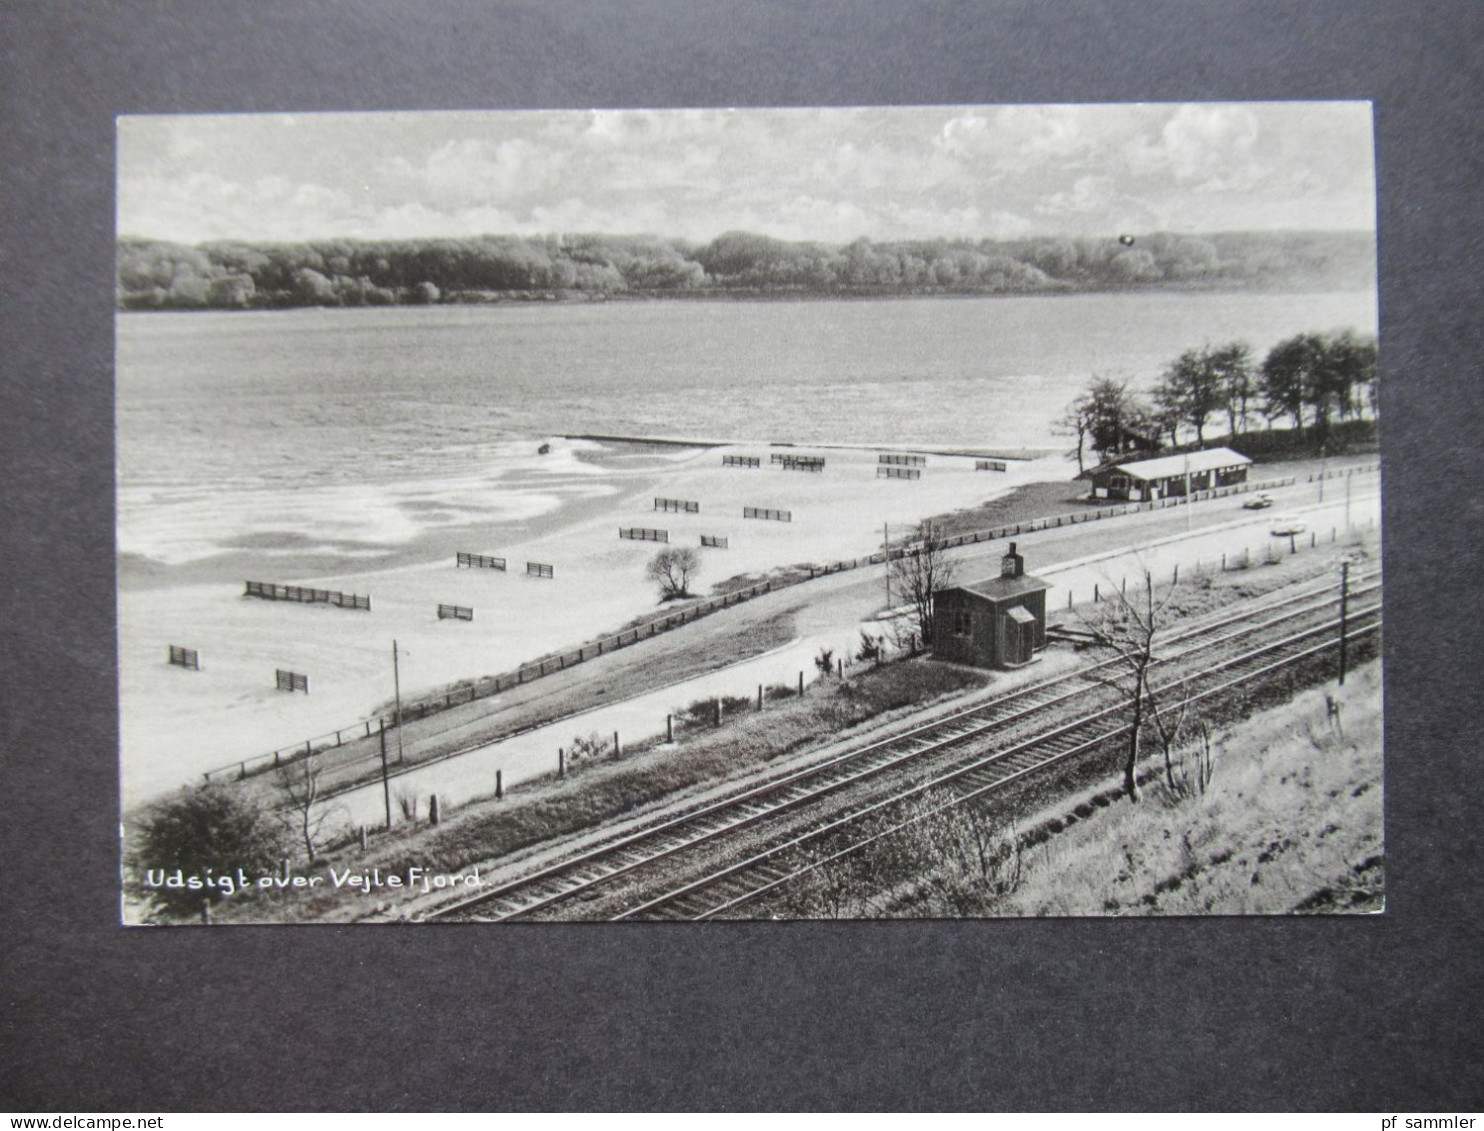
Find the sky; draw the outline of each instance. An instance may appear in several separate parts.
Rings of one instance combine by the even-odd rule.
[[[631,110],[121,117],[118,122],[118,234],[196,244],[213,240],[295,242],[334,238],[397,239],[503,234],[648,233],[703,242],[729,230],[745,230],[788,240],[972,239],[1251,230],[1374,230],[1375,201],[1371,106],[1364,102],[1063,105],[839,109]]]

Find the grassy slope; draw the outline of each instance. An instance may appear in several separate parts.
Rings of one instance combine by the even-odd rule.
[[[1381,665],[1374,661],[1348,679],[1345,688],[1315,688],[1216,735],[1214,774],[1207,794],[1176,800],[1162,785],[1146,790],[1145,801],[1136,806],[1121,799],[1080,820],[1029,853],[1022,887],[985,911],[997,915],[1206,914],[1279,914],[1297,910],[1374,911],[1382,907]],[[1340,702],[1343,736],[1330,724],[1325,703],[1327,693]]]

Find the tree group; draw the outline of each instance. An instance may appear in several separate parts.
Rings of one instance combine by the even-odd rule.
[[[1083,473],[1089,452],[1101,463],[1133,453],[1153,454],[1166,443],[1178,447],[1184,433],[1204,448],[1213,418],[1223,421],[1233,439],[1249,429],[1253,415],[1261,416],[1269,426],[1282,419],[1301,432],[1308,428],[1322,445],[1334,421],[1374,416],[1378,406],[1375,338],[1348,330],[1331,334],[1305,333],[1278,342],[1257,365],[1248,346],[1240,341],[1188,350],[1166,365],[1156,383],[1147,391],[1134,390],[1126,380],[1096,375],[1062,416],[1061,431],[1077,440],[1072,453]]]
[[[1130,248],[1116,240],[1043,237],[1009,241],[982,239],[875,241],[861,239],[845,244],[782,240],[746,232],[728,232],[704,244],[650,235],[491,235],[457,239],[331,240],[289,245],[224,241],[191,246],[162,241],[123,239],[117,247],[117,301],[125,309],[388,305],[486,301],[505,296],[598,298],[624,294],[658,296],[702,293],[744,295],[1035,294],[1139,289],[1334,290],[1364,285],[1374,278],[1374,246],[1364,233],[1230,233],[1199,237],[1152,234]]]

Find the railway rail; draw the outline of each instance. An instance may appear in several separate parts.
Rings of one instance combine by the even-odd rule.
[[[955,805],[1009,785],[1125,736],[1124,699],[1107,681],[1120,661],[1111,657],[1014,690],[706,803],[426,913],[423,919],[496,921],[541,917],[589,918],[706,918],[729,913],[818,867],[920,818],[922,798],[951,789]],[[1331,582],[1309,582],[1170,628],[1159,644],[1157,688],[1177,688],[1194,701],[1207,700],[1337,645],[1336,593]],[[1358,571],[1352,575],[1348,629],[1353,638],[1376,632],[1380,626],[1379,573]]]

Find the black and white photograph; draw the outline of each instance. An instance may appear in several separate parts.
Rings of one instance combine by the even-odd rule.
[[[116,468],[121,921],[128,926],[1184,916],[1372,915],[1385,910],[1376,158],[1369,101],[1296,101],[121,116],[117,121]]]

